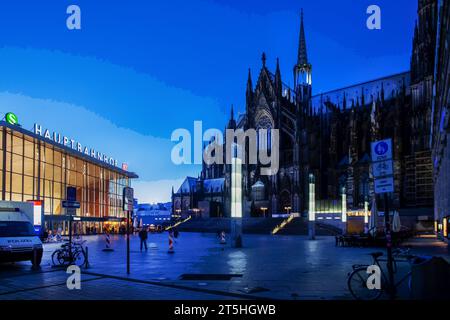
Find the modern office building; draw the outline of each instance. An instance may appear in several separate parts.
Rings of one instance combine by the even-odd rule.
[[[62,201],[66,199],[66,189],[69,185],[77,188],[76,199],[81,204],[74,217],[74,232],[82,234],[103,232],[105,228],[117,231],[126,223],[126,216],[122,208],[122,194],[124,186],[130,186],[130,180],[139,177],[134,173],[126,171],[126,166],[118,167],[117,160],[93,149],[85,146],[75,140],[44,128],[40,124],[35,124],[33,132],[24,129],[18,125],[0,121],[0,183],[1,201],[24,201],[38,200],[42,202],[44,214],[43,227],[64,234],[68,233],[69,217],[62,205]]]

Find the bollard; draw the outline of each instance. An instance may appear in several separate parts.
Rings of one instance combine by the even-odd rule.
[[[225,233],[223,230],[220,235],[220,244],[225,245],[226,243]]]
[[[34,247],[33,252],[33,256],[32,269],[35,270],[39,270],[39,266],[37,264],[37,251]]]
[[[85,252],[85,263],[84,265],[87,270],[90,266],[89,261],[89,251],[87,246],[86,245]]]
[[[168,252],[169,254],[173,254],[175,252],[173,246],[173,240],[172,235],[169,231],[169,248]]]
[[[110,252],[114,251],[111,247],[111,242],[109,233],[107,231],[106,235],[106,239],[105,237],[106,243],[106,247],[102,250],[105,252]]]

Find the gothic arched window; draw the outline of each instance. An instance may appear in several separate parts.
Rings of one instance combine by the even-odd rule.
[[[257,135],[257,139],[258,149],[269,150],[270,152],[271,148],[271,130],[273,127],[273,121],[269,115],[265,112],[257,118],[256,129],[258,134]],[[262,131],[260,133],[260,130],[264,130]]]

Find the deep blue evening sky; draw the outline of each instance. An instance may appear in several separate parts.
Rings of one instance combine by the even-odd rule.
[[[247,69],[251,68],[255,84],[261,65],[261,52],[267,52],[269,68],[274,69],[276,57],[280,58],[283,81],[292,85],[292,70],[297,53],[300,8],[304,8],[309,61],[313,64],[313,92],[318,93],[402,71],[408,70],[417,5],[417,0],[317,0],[313,1],[201,0],[150,1],[62,0],[2,0],[0,4],[0,112],[16,111],[24,127],[31,128],[35,121],[66,134],[129,163],[130,168],[141,176],[141,181],[135,184],[141,201],[169,200],[170,186],[187,174],[197,174],[198,166],[175,167],[170,160],[170,133],[178,127],[192,128],[194,120],[203,120],[205,128],[214,127],[223,128],[229,114],[229,107],[232,103],[239,112],[244,110]],[[71,4],[80,5],[82,14],[82,31],[69,31],[66,27],[66,7]],[[373,3],[382,8],[382,31],[371,31],[366,28],[366,8]]]

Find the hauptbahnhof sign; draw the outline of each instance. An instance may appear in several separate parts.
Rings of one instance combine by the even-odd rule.
[[[50,129],[44,129],[40,124],[34,123],[34,133],[46,139],[62,145],[69,148],[79,152],[92,158],[114,166],[118,167],[118,161],[114,158],[110,157],[107,155],[97,151],[94,149],[83,145],[74,139],[60,134],[60,133],[53,131],[48,130]]]

